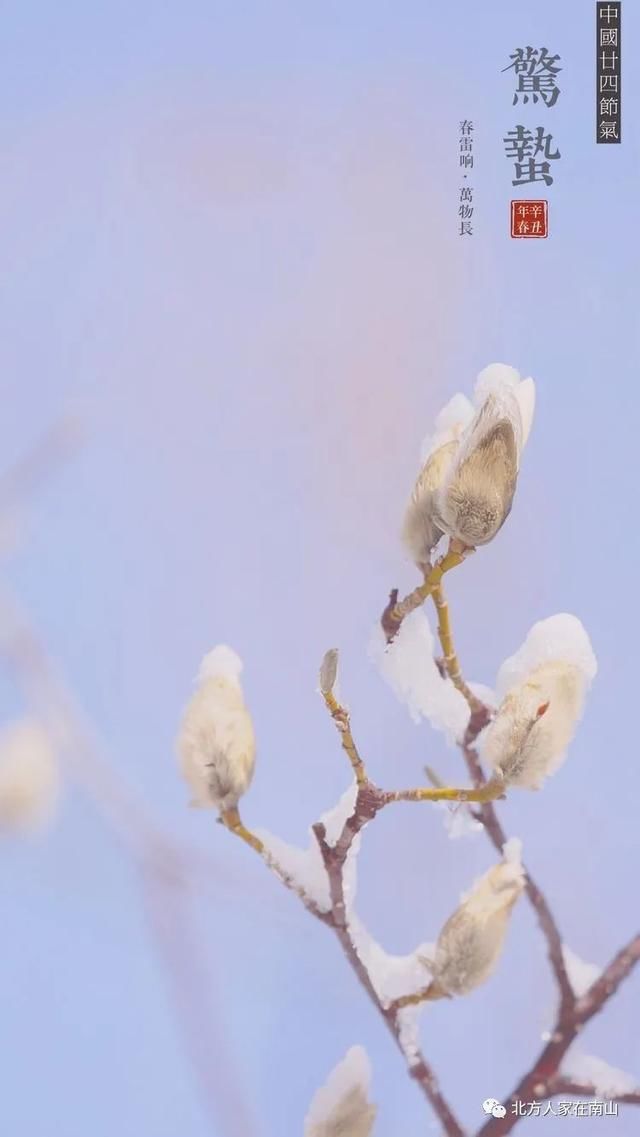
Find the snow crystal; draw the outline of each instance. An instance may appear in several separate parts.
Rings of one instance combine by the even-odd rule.
[[[310,829],[310,842],[308,848],[304,849],[294,846],[265,830],[255,830],[256,835],[263,843],[272,865],[296,887],[323,910],[328,911],[331,906],[329,882],[315,834]],[[319,820],[324,826],[328,845],[335,845],[346,821],[353,813],[357,792],[355,780],[344,792],[336,805],[322,815]],[[345,895],[353,890],[349,867],[357,855],[359,843],[357,838],[351,849],[344,869]]]
[[[427,619],[422,609],[417,609],[406,617],[391,644],[387,644],[382,630],[378,625],[373,635],[369,651],[370,657],[400,702],[406,705],[414,722],[419,723],[421,718],[428,719],[434,728],[444,731],[451,743],[463,736],[469,719],[469,709],[464,698],[448,678],[442,678],[434,660],[434,639]]]
[[[472,420],[474,412],[471,402],[464,394],[457,393],[449,401],[437,416],[435,424],[435,431],[424,439],[421,447],[420,458],[423,465],[431,455],[441,447],[459,437]]]
[[[362,1046],[353,1046],[347,1053],[342,1061],[334,1068],[326,1082],[314,1095],[305,1120],[304,1137],[314,1137],[321,1134],[334,1132],[331,1122],[336,1126],[343,1112],[351,1124],[349,1132],[355,1131],[369,1133],[376,1112],[368,1101],[371,1073],[368,1056]]]
[[[522,870],[522,840],[517,837],[511,837],[504,844],[502,852],[504,862],[512,865],[520,871]]]
[[[398,1015],[399,1040],[400,1046],[410,1068],[415,1067],[420,1061],[419,1038],[419,1025],[422,1007],[421,1005],[411,1005],[401,1009]]]
[[[382,1003],[387,1005],[402,996],[413,993],[430,983],[430,973],[426,964],[433,959],[435,947],[432,943],[421,944],[413,951],[406,955],[394,955],[386,952],[363,925],[355,913],[351,912],[349,918],[349,929],[359,957],[364,964],[378,996]]]
[[[631,1075],[610,1065],[606,1062],[598,1058],[583,1054],[572,1046],[563,1060],[559,1074],[585,1086],[593,1086],[597,1095],[601,1098],[608,1099],[627,1093],[638,1091],[638,1080]]]
[[[585,962],[566,945],[562,944],[562,952],[565,966],[572,989],[577,998],[581,998],[592,985],[601,976],[601,969],[596,965]]]
[[[509,690],[526,680],[533,669],[546,662],[561,660],[573,665],[581,671],[587,688],[597,673],[597,663],[589,637],[581,622],[576,616],[566,613],[561,613],[535,623],[520,648],[502,664],[498,674],[496,692],[498,699],[502,700]]]
[[[355,779],[342,795],[336,805],[321,815],[319,820],[324,826],[327,843],[332,846],[336,844],[348,819],[354,812],[358,789]]]
[[[263,844],[269,861],[273,868],[321,909],[327,912],[331,906],[329,882],[316,839],[313,835],[309,847],[304,849],[294,846],[265,830],[259,829],[254,833]]]
[[[518,461],[523,447],[523,436],[522,419],[517,398],[512,388],[506,387],[492,392],[485,402],[479,406],[473,420],[466,431],[456,452],[454,462],[448,469],[449,479],[455,479],[455,473],[472,453],[474,453],[490,430],[500,422],[506,420],[510,421],[514,434]]]
[[[364,925],[354,910],[357,887],[357,856],[360,838],[356,838],[347,862],[343,878],[344,883],[345,905],[350,934],[358,955],[365,967],[381,1002],[386,1005],[404,995],[413,993],[428,984],[430,977],[428,966],[434,957],[435,945],[431,943],[423,943],[407,955],[394,955],[384,950]]]
[[[461,803],[451,804],[447,802],[437,802],[437,806],[444,812],[444,823],[446,831],[451,839],[457,839],[471,835],[483,829],[482,823],[473,817],[471,809]]]
[[[522,432],[521,441],[521,448],[525,445],[531,428],[535,406],[535,384],[532,378],[522,380],[518,371],[514,368],[505,364],[495,363],[489,365],[480,372],[477,378],[474,390],[475,402],[479,405],[491,394],[500,394],[506,390],[510,390],[515,397],[519,408]]]
[[[242,661],[235,651],[226,645],[220,644],[207,653],[202,660],[197,678],[199,682],[220,676],[229,679],[238,679],[243,669]]]

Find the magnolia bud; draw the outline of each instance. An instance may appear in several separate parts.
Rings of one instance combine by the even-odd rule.
[[[405,514],[402,534],[404,543],[414,562],[425,571],[429,569],[432,551],[444,533],[435,520],[435,494],[440,489],[457,450],[461,434],[473,417],[473,409],[468,399],[459,394],[452,398],[440,413],[436,421],[436,430],[434,436],[426,440],[422,449],[423,465],[415,486]]]
[[[492,364],[481,372],[476,383],[475,394],[479,409],[462,437],[442,485],[434,495],[433,508],[434,522],[443,532],[470,548],[489,543],[503,525],[511,510],[522,452],[531,426],[535,402],[535,386],[532,379],[521,381],[516,370],[501,364]]]
[[[461,443],[436,502],[436,519],[443,531],[469,548],[488,543],[503,525],[511,509],[517,481],[518,463],[518,450],[516,434],[511,416],[505,412],[502,400],[491,394],[486,400]],[[519,415],[517,403],[513,400],[514,413]]]
[[[59,772],[48,735],[38,723],[26,720],[10,724],[0,735],[0,829],[13,830],[27,830],[37,828],[48,821],[54,811],[59,791]]]
[[[365,1051],[360,1047],[352,1047],[331,1074],[327,1082],[315,1095],[305,1120],[304,1137],[367,1137],[371,1134],[376,1115],[376,1108],[368,1100],[370,1076],[369,1062]]]
[[[562,660],[546,662],[533,669],[527,680],[514,687],[503,700],[483,739],[483,755],[496,773],[508,784],[538,790],[548,776],[556,770],[573,735],[582,710],[585,690],[585,677],[577,666]]]
[[[255,762],[255,739],[251,718],[244,702],[240,679],[242,664],[238,656],[228,647],[220,645],[204,657],[199,674],[197,688],[184,713],[177,744],[182,773],[193,793],[192,806],[215,807],[221,812],[234,808],[251,783]]]
[[[476,882],[459,907],[446,922],[437,940],[434,959],[431,967],[433,978],[432,997],[467,994],[485,981],[494,970],[502,950],[512,907],[524,888],[524,873],[519,860],[507,859],[492,868]]]
[[[430,563],[432,551],[439,541],[443,533],[434,520],[434,493],[440,487],[458,445],[457,441],[451,441],[442,446],[428,458],[418,478],[406,511],[402,533],[404,544],[417,565],[427,570]]]

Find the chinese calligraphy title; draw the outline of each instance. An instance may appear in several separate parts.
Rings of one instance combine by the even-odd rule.
[[[542,102],[548,109],[556,105],[560,92],[556,77],[562,68],[558,66],[560,55],[550,55],[546,47],[535,48],[528,46],[514,50],[510,57],[512,61],[502,72],[513,70],[517,83],[512,105]],[[513,131],[508,131],[503,140],[507,157],[515,159],[515,176],[512,180],[513,186],[542,181],[547,185],[552,185],[551,163],[561,157],[560,151],[553,143],[553,136],[540,125],[532,129],[518,123]]]

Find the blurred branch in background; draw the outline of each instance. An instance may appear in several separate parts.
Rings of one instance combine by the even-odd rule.
[[[194,885],[230,887],[230,875],[216,860],[180,843],[160,829],[145,805],[116,773],[94,727],[66,683],[18,599],[6,582],[0,582],[0,650],[34,718],[45,727],[59,761],[104,817],[110,831],[131,858],[137,870],[151,941],[167,978],[167,989],[213,1131],[228,1137],[250,1137],[258,1131],[243,1081],[234,1064],[214,980],[215,959],[206,959],[197,933],[194,929],[192,909]],[[24,508],[24,496],[47,480],[61,463],[71,457],[82,437],[75,420],[64,420],[44,434],[31,452],[0,479],[0,515],[15,515]]]

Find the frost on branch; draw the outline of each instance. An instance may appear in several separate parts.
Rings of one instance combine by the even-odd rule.
[[[369,1137],[372,1131],[377,1109],[369,1100],[369,1090],[371,1075],[369,1060],[363,1048],[357,1046],[351,1048],[340,1063],[333,1070],[324,1086],[317,1091],[311,1103],[304,1125],[304,1137]]]
[[[589,1088],[588,1092],[594,1092],[599,1098],[610,1099],[626,1094],[638,1092],[638,1080],[631,1075],[610,1065],[601,1059],[581,1053],[576,1047],[572,1046],[563,1059],[560,1070],[560,1077],[565,1077],[576,1083]]]
[[[328,878],[316,837],[310,829],[310,844],[305,850],[294,846],[265,830],[259,829],[254,833],[263,844],[267,858],[294,886],[323,911],[328,911],[331,907]],[[346,821],[354,812],[357,790],[355,780],[345,791],[334,807],[323,814],[319,820],[324,827],[327,844],[333,846],[337,842]],[[358,842],[354,841],[344,868],[345,884],[345,894],[350,890],[350,868],[357,854]]]
[[[428,942],[421,944],[413,951],[405,955],[393,955],[383,949],[361,922],[358,916],[351,910],[349,914],[349,930],[358,954],[368,973],[382,1006],[388,1006],[396,1000],[413,993],[424,986],[429,977],[426,967],[431,963],[434,953],[434,945]]]
[[[585,962],[566,945],[562,944],[562,953],[567,975],[572,989],[577,999],[581,998],[586,992],[601,975],[601,969],[596,965]]]
[[[520,858],[520,842],[510,841],[505,847],[503,861],[492,868],[477,881],[469,892],[462,897],[460,906],[446,922],[438,938],[432,969],[433,976],[432,997],[467,994],[485,981],[495,969],[503,947],[512,908],[524,888],[524,874]]]
[[[521,648],[503,664],[498,676],[497,693],[502,700],[495,717],[483,735],[481,745],[483,756],[492,768],[507,784],[534,789],[539,789],[546,777],[555,772],[563,760],[581,715],[587,690],[598,668],[587,634],[579,620],[570,614],[560,614],[535,624]]]
[[[434,658],[434,640],[427,618],[422,609],[416,609],[405,618],[393,640],[387,645],[385,634],[379,626],[374,631],[370,646],[370,657],[400,702],[406,705],[414,722],[418,723],[421,718],[427,719],[435,729],[442,730],[452,742],[463,736],[469,719],[469,708],[463,696],[454,686],[450,679],[441,676]]]
[[[482,405],[490,395],[502,396],[506,391],[514,394],[520,414],[520,426],[518,464],[520,463],[522,451],[528,439],[532,424],[535,407],[535,384],[532,378],[521,379],[518,370],[505,364],[496,363],[488,366],[479,373],[475,384],[474,393],[476,405]]]
[[[406,706],[413,721],[418,724],[422,719],[428,720],[433,728],[442,731],[451,744],[462,739],[469,721],[469,706],[463,695],[454,685],[449,677],[442,675],[435,661],[435,641],[426,615],[422,608],[418,608],[405,617],[393,640],[388,644],[384,631],[379,625],[373,631],[369,646],[369,656],[398,700]],[[472,693],[488,705],[494,704],[494,693],[482,684],[470,683]]]
[[[37,829],[46,823],[54,813],[58,798],[60,785],[59,771],[48,735],[39,724],[30,720],[24,720],[9,724],[0,735],[0,831],[25,831]]]
[[[243,664],[235,652],[225,645],[219,645],[204,657],[198,676],[196,690],[185,710],[177,742],[177,746],[182,772],[193,794],[191,805],[216,808],[221,812],[234,809],[251,783],[255,764],[255,739],[251,718],[244,702],[240,679]]]
[[[466,837],[483,830],[483,824],[473,816],[470,808],[460,803],[452,804],[445,802],[440,802],[436,805],[444,812],[444,825],[449,837],[454,840]]]

